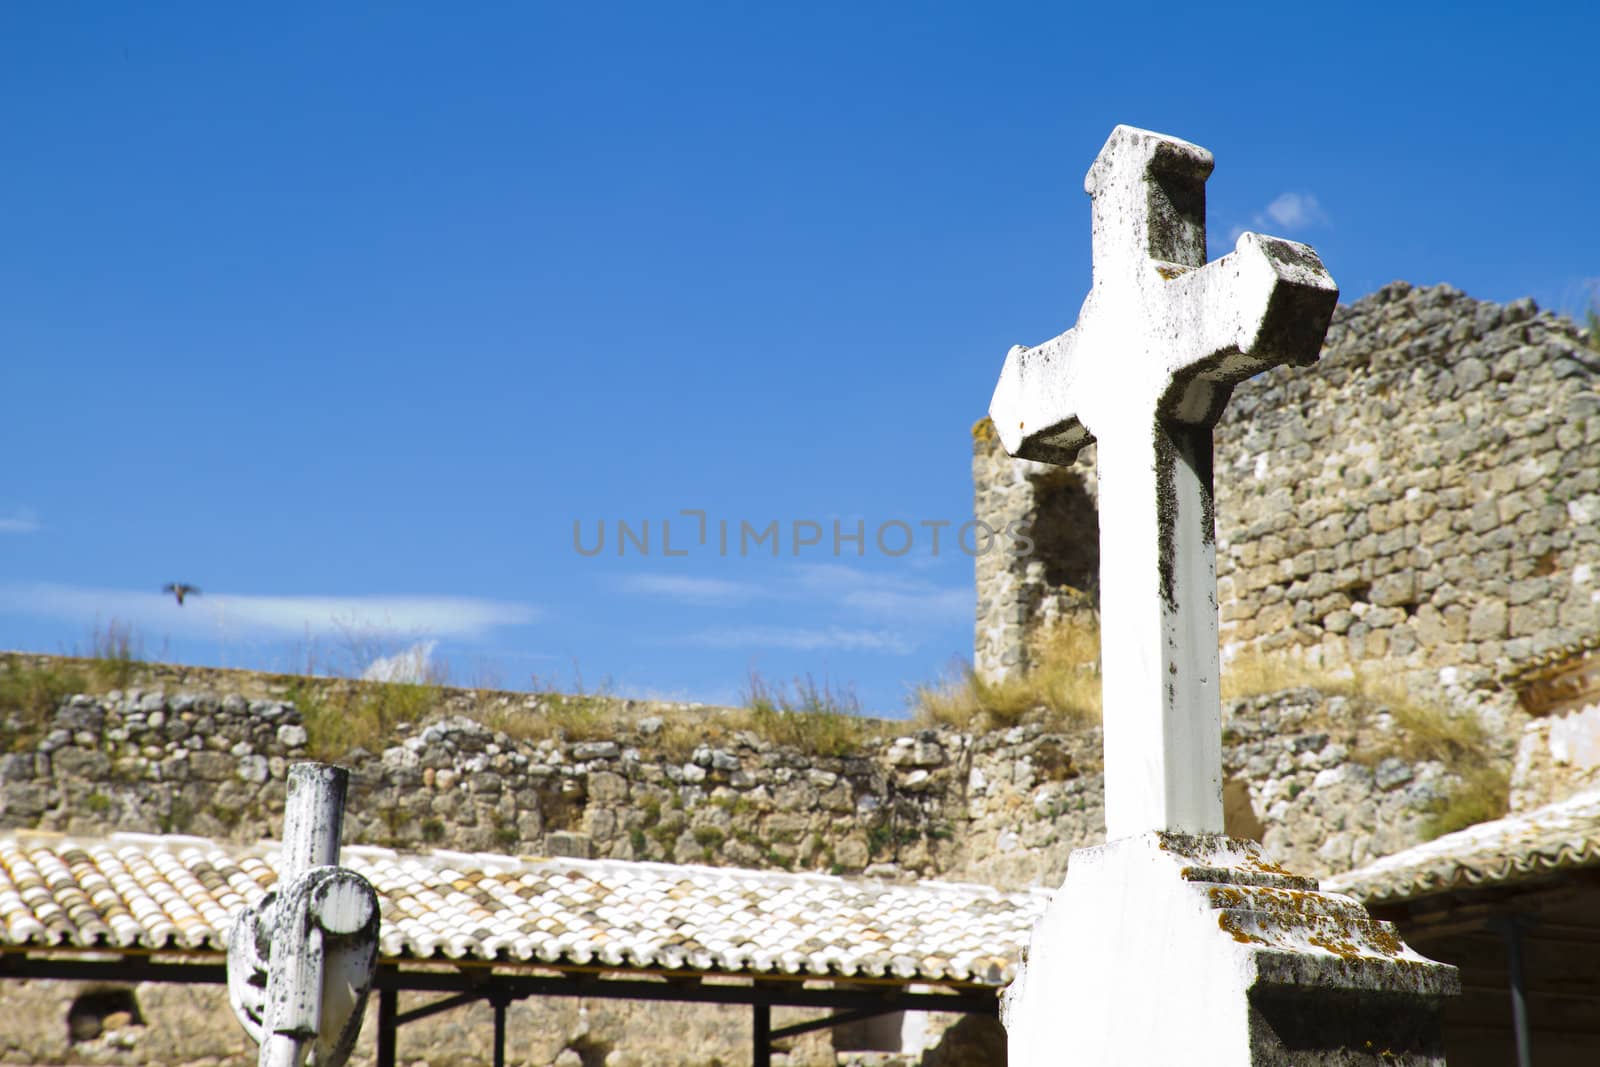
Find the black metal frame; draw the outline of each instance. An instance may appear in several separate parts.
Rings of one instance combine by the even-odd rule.
[[[894,980],[830,978],[834,988],[805,988],[805,976],[778,979],[742,974],[710,975],[636,971],[612,977],[598,971],[549,968],[554,974],[533,974],[473,965],[452,970],[404,969],[392,962],[381,966],[374,986],[378,997],[377,1067],[394,1067],[399,1026],[484,999],[494,1008],[494,1067],[504,1067],[507,1006],[534,995],[749,1005],[752,1010],[752,1062],[755,1067],[770,1067],[772,1041],[884,1014],[910,1010],[997,1015],[998,989],[978,985],[943,993],[914,992]],[[0,954],[0,978],[211,984],[226,984],[226,968],[220,957],[206,956],[187,963],[153,959],[141,953],[104,958],[12,952]],[[834,1014],[773,1030],[770,1011],[774,1006],[824,1008]],[[399,1012],[399,992],[446,993],[440,1000]],[[739,983],[705,981],[707,977],[749,979]]]

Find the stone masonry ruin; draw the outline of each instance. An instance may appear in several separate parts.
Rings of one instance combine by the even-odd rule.
[[[1380,663],[1415,691],[1480,702],[1505,670],[1577,647],[1600,630],[1600,356],[1572,323],[1523,299],[1504,306],[1475,300],[1446,285],[1418,289],[1398,281],[1336,312],[1319,364],[1297,373],[1274,372],[1241,385],[1216,430],[1218,595],[1224,663],[1242,654],[1289,652],[1320,668]],[[1046,527],[1074,515],[1078,535],[1038,541],[1028,556],[995,552],[977,560],[978,607],[974,660],[979,675],[994,680],[1027,667],[1031,637],[1064,614],[1093,605],[1094,589],[1084,570],[1096,539],[1094,459],[1090,453],[1064,473],[1004,456],[986,419],[974,428],[975,516],[998,530],[1020,520]]]

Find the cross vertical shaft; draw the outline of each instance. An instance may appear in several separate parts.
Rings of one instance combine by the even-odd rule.
[[[1214,545],[1211,530],[1211,435],[1160,419],[1100,438],[1098,454],[1102,554],[1101,615],[1107,833],[1110,840],[1151,829],[1222,830],[1220,723]],[[1183,608],[1211,604],[1210,611]]]

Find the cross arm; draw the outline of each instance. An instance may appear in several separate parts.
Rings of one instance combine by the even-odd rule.
[[[1016,457],[1059,465],[1071,464],[1080,450],[1092,440],[1091,434],[1076,414],[1067,414],[1077,385],[1076,362],[1072,356],[1079,338],[1076,327],[1034,348],[1017,344],[1009,350],[990,405],[990,414],[1006,453]]]
[[[1200,269],[1186,272],[1168,282],[1171,314],[1189,318],[1185,331],[1195,329],[1195,343],[1183,365],[1170,367],[1171,383],[1159,406],[1163,415],[1190,425],[1214,426],[1235,384],[1268,369],[1285,364],[1304,366],[1316,362],[1339,296],[1338,288],[1311,246],[1246,232],[1239,237],[1234,251]]]

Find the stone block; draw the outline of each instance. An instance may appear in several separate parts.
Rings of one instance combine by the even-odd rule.
[[[1402,659],[1409,656],[1418,649],[1420,643],[1413,628],[1408,625],[1398,625],[1388,631],[1388,637],[1389,643],[1388,654],[1397,659]]]
[[[33,778],[37,769],[34,754],[27,752],[16,752],[0,755],[0,783],[23,782]]]
[[[1388,757],[1381,761],[1375,770],[1374,781],[1378,788],[1384,791],[1388,791],[1412,781],[1414,773],[1410,765],[1397,757]]]
[[[620,754],[620,748],[615,741],[590,741],[577,743],[572,749],[572,757],[575,761],[584,762],[593,760],[612,759],[617,758]]]
[[[111,762],[108,756],[98,750],[75,747],[63,747],[51,754],[51,773],[58,778],[77,778],[92,781],[98,781],[106,777],[110,769]]]
[[[1363,622],[1371,629],[1386,629],[1403,622],[1407,618],[1406,614],[1402,609],[1393,607],[1372,607],[1363,616]]]
[[[1473,641],[1479,641],[1503,638],[1507,635],[1509,618],[1506,604],[1500,600],[1492,598],[1484,598],[1479,600],[1472,606],[1468,620],[1466,637]]]
[[[1423,603],[1417,609],[1412,624],[1418,640],[1425,645],[1435,645],[1443,643],[1447,638],[1444,617],[1440,610],[1431,603]]]
[[[211,782],[222,782],[237,776],[238,770],[238,762],[224,753],[209,751],[199,751],[191,753],[188,762],[191,775],[199,780]]]
[[[1508,623],[1510,634],[1532,635],[1553,629],[1557,624],[1557,605],[1554,601],[1545,600],[1537,602],[1510,607]]]
[[[552,831],[545,834],[544,852],[549,856],[588,859],[593,857],[593,841],[589,834],[570,831]]]
[[[622,775],[607,771],[598,771],[589,773],[587,781],[588,794],[592,803],[604,805],[619,805],[626,802],[628,795],[628,782]]]

